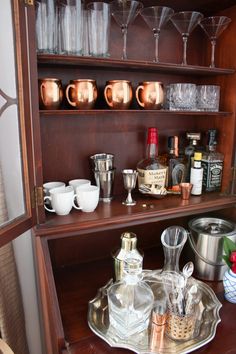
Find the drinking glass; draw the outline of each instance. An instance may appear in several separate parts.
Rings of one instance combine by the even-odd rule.
[[[214,85],[198,85],[197,88],[197,110],[204,111],[215,111],[215,112],[219,111],[220,90],[220,86]]]
[[[88,13],[88,26],[89,48],[89,54],[93,56],[100,57],[105,57],[109,56],[109,49],[108,51],[109,43],[110,21],[110,4],[103,2],[92,2],[87,5]]]
[[[58,41],[58,15],[57,8],[55,4],[54,0],[41,0],[36,2],[36,29],[37,51],[40,53],[56,53],[57,49]]]
[[[203,17],[201,13],[193,11],[183,11],[181,12],[175,13],[171,18],[171,20],[174,25],[178,31],[182,36],[183,42],[183,58],[182,65],[187,65],[186,52],[187,54],[187,44],[188,38],[191,33],[194,29],[199,23]]]
[[[127,206],[131,206],[136,205],[136,201],[132,199],[131,192],[135,187],[136,185],[137,178],[138,172],[135,170],[130,169],[126,169],[122,171],[124,186],[128,193],[126,200],[121,203]]]
[[[149,7],[141,9],[140,13],[142,17],[146,23],[153,32],[155,41],[155,57],[154,62],[159,62],[159,40],[161,28],[169,21],[170,17],[174,14],[174,10],[168,7],[156,6],[151,6],[153,7]]]
[[[179,110],[186,110],[191,111],[196,110],[196,86],[195,84],[187,83],[177,83],[173,84],[170,84],[170,100],[169,105],[170,103],[169,109],[174,111]]]
[[[134,0],[114,0],[111,4],[111,9],[112,15],[117,23],[121,28],[121,29],[123,36],[123,52],[122,59],[127,59],[127,33],[129,24],[134,20],[140,11],[143,7],[143,5],[141,2]]]
[[[61,54],[78,55],[82,55],[82,11],[81,0],[66,0],[66,2],[61,4],[59,8],[59,17],[61,40]]]
[[[210,40],[211,42],[211,62],[210,67],[213,68],[215,67],[215,51],[216,41],[220,34],[224,31],[231,21],[231,19],[227,17],[223,16],[214,16],[212,17],[208,17],[203,19],[200,23],[200,25]]]

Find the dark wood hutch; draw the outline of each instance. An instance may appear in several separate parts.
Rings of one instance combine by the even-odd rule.
[[[171,23],[163,29],[160,39],[160,64],[153,64],[154,48],[153,34],[139,16],[129,28],[128,35],[128,60],[121,61],[122,38],[119,27],[112,21],[110,47],[110,58],[75,57],[56,55],[37,55],[35,50],[34,7],[29,3],[26,7],[27,37],[29,41],[30,56],[31,104],[34,133],[35,185],[40,188],[44,181],[60,180],[66,182],[75,178],[92,178],[88,157],[97,152],[109,152],[114,154],[116,171],[114,200],[110,204],[100,203],[95,212],[87,214],[74,210],[66,217],[45,214],[42,203],[39,199],[37,208],[38,222],[34,229],[35,253],[45,341],[47,354],[66,353],[76,354],[101,353],[125,353],[125,350],[110,347],[92,333],[87,324],[88,301],[96,295],[97,290],[109,280],[112,274],[111,251],[120,245],[120,234],[127,230],[137,233],[139,247],[144,250],[144,267],[155,269],[162,266],[163,257],[160,242],[160,234],[168,225],[181,225],[187,228],[188,220],[196,216],[211,215],[235,220],[236,196],[228,194],[235,151],[236,97],[235,60],[236,40],[236,8],[235,1],[203,0],[181,1],[167,0],[158,1],[158,5],[170,6],[177,11],[186,10],[199,10],[206,16],[213,14],[220,14],[228,16],[232,19],[232,23],[219,38],[216,49],[216,68],[212,69],[208,67],[210,60],[210,43],[201,29],[197,28],[190,37],[187,58],[189,65],[185,67],[180,64],[182,49],[181,37]],[[146,131],[148,126],[156,126],[159,131],[159,153],[166,151],[167,137],[174,134],[184,137],[186,131],[199,131],[203,133],[208,129],[213,127],[219,130],[218,150],[225,155],[222,192],[204,194],[184,202],[177,196],[169,196],[161,200],[143,198],[140,194],[136,194],[137,205],[133,207],[124,207],[121,202],[124,191],[121,175],[122,168],[135,168],[136,164],[145,154],[145,141]],[[107,80],[113,79],[130,79],[134,90],[140,81],[154,80],[161,81],[165,84],[176,82],[206,83],[219,84],[221,89],[220,111],[216,113],[208,112],[179,112],[140,110],[134,98],[131,109],[122,111],[111,110],[107,107],[103,98],[103,89]],[[99,91],[99,97],[94,110],[87,111],[70,109],[65,103],[61,110],[53,111],[38,110],[37,77],[56,77],[61,79],[64,86],[72,79],[81,78],[96,79]],[[233,325],[236,321],[233,317],[234,306],[224,300],[222,283],[210,283],[224,305],[220,312],[222,321],[218,327],[214,340],[196,352],[214,354],[234,353]],[[156,1],[146,0],[144,6],[157,5]]]

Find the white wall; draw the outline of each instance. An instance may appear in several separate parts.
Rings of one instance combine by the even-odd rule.
[[[15,257],[18,271],[22,294],[25,316],[27,337],[30,354],[42,354],[39,318],[37,296],[37,292],[35,278],[34,264],[32,248],[31,232],[29,231],[16,238],[13,242]]]

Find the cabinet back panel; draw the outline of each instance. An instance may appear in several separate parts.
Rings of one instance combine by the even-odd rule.
[[[130,113],[121,113],[101,114],[90,116],[45,117],[41,119],[42,150],[43,162],[43,181],[61,180],[66,182],[71,179],[78,178],[91,178],[92,175],[89,164],[89,156],[96,153],[103,152],[113,153],[115,156],[116,175],[115,180],[115,194],[120,194],[124,192],[123,183],[121,177],[121,170],[127,168],[135,168],[138,161],[145,157],[146,139],[147,126],[156,126],[159,130],[159,152],[161,153],[167,150],[167,136],[175,134],[184,137],[186,130],[195,130],[196,118],[198,117],[162,115],[154,114],[136,113],[128,114]]]

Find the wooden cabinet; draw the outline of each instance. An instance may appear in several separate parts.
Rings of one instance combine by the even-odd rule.
[[[35,135],[34,146],[36,187],[41,187],[44,181],[60,180],[66,182],[75,178],[92,178],[89,162],[89,155],[103,151],[115,154],[116,169],[114,199],[111,203],[101,203],[93,213],[82,213],[74,210],[68,215],[63,217],[44,213],[42,202],[38,204],[38,223],[34,228],[36,257],[43,322],[47,354],[69,353],[124,353],[124,350],[111,348],[91,332],[87,324],[87,304],[96,294],[97,289],[105,284],[112,275],[112,266],[111,251],[120,244],[120,233],[127,230],[137,233],[139,245],[145,252],[144,266],[155,268],[162,267],[162,251],[160,245],[160,235],[163,229],[172,224],[188,227],[188,220],[197,215],[210,215],[226,217],[231,219],[235,217],[236,196],[227,193],[230,185],[231,169],[234,163],[236,90],[235,70],[236,66],[235,54],[236,8],[233,1],[208,0],[180,1],[167,0],[162,3],[177,10],[199,10],[206,15],[218,13],[231,17],[233,22],[218,40],[216,52],[216,68],[211,70],[208,66],[210,61],[210,43],[201,29],[197,28],[189,38],[188,59],[189,65],[185,67],[180,64],[182,46],[181,37],[170,23],[162,32],[160,42],[160,64],[153,64],[154,46],[151,32],[139,17],[130,28],[128,35],[128,55],[130,59],[126,61],[120,60],[122,41],[119,28],[112,21],[111,34],[111,57],[106,59],[55,55],[36,55],[34,43],[34,14],[32,8],[28,9],[28,38],[31,48],[30,61],[31,75],[33,86],[31,99],[34,109],[33,124]],[[145,154],[145,135],[148,126],[156,126],[159,131],[159,145],[160,153],[166,151],[167,137],[174,134],[184,137],[186,131],[199,131],[203,133],[210,128],[217,128],[219,132],[218,150],[225,155],[222,192],[204,194],[198,197],[191,197],[189,201],[183,201],[177,196],[169,196],[160,200],[146,198],[136,193],[137,206],[125,207],[121,202],[124,189],[120,171],[125,168],[135,168],[137,163]],[[141,81],[153,80],[162,81],[164,85],[175,82],[211,83],[221,85],[220,112],[180,112],[141,110],[133,98],[131,109],[122,111],[110,110],[103,99],[103,91],[106,81],[114,79],[129,79],[134,90]],[[70,109],[64,100],[62,109],[52,111],[38,110],[37,77],[55,77],[61,79],[64,87],[73,79],[84,78],[97,80],[99,94],[95,109],[87,111]],[[220,345],[222,354],[233,348],[233,338],[228,337],[227,346],[222,348],[219,334],[212,343],[197,352],[216,353]],[[233,322],[231,317],[232,305],[224,303],[223,319]],[[222,300],[222,284],[213,285]],[[220,332],[226,335],[227,331],[222,324]],[[145,6],[155,4],[151,0],[145,2]]]

